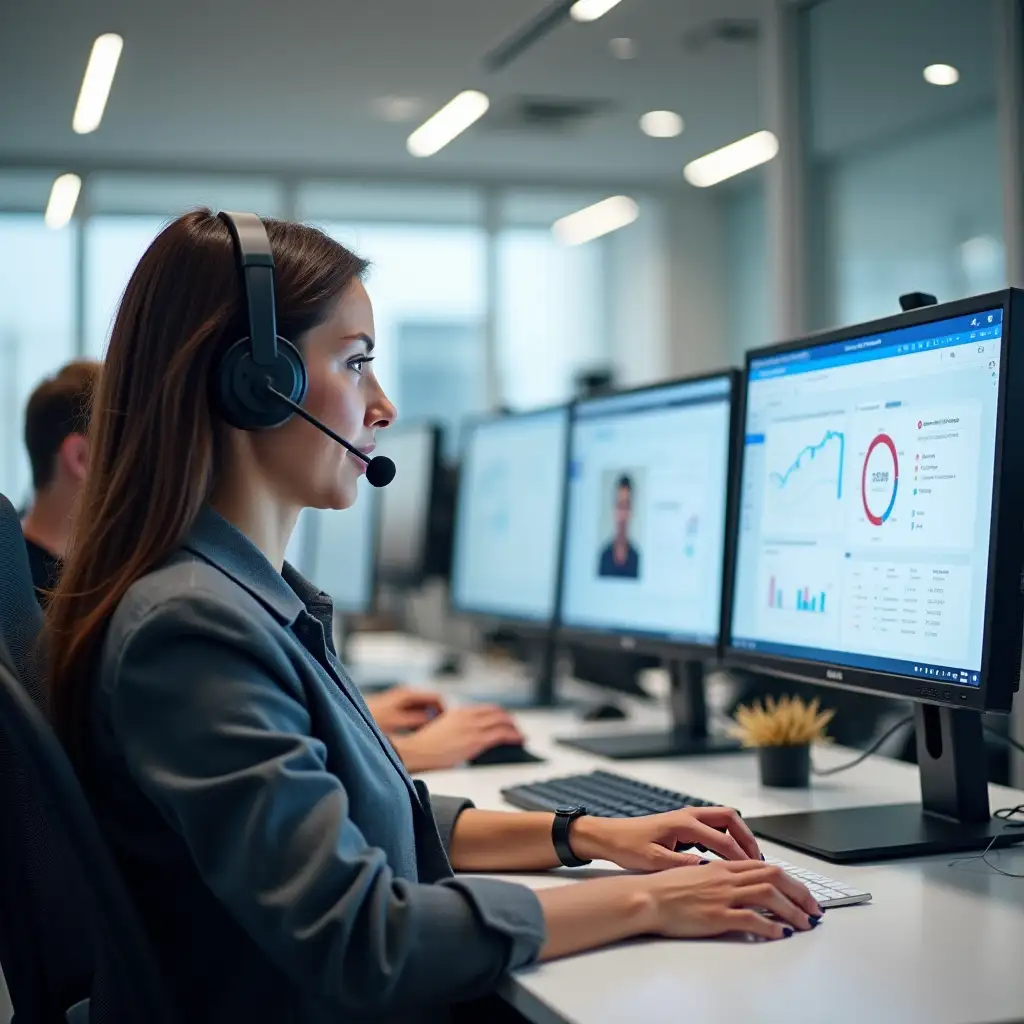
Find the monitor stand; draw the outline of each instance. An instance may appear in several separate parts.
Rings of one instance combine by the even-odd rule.
[[[705,694],[705,676],[704,663],[696,660],[672,660],[667,665],[670,675],[670,707],[673,725],[667,730],[644,732],[634,731],[621,733],[558,739],[558,743],[597,755],[619,760],[626,760],[723,754],[740,750],[740,743],[730,738],[709,735]]]
[[[560,674],[560,648],[553,629],[535,641],[526,641],[529,651],[526,662],[526,673],[531,681],[529,692],[496,693],[488,695],[474,694],[473,699],[478,702],[494,703],[509,710],[564,709],[577,709],[582,703],[578,700],[567,700],[557,695],[557,684]]]
[[[1014,844],[1024,836],[990,815],[986,757],[980,713],[918,703],[914,710],[917,752],[922,792],[921,804],[884,805],[746,818],[747,825],[760,837],[838,864],[964,852]]]

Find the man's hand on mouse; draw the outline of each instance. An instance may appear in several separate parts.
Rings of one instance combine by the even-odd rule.
[[[367,698],[366,703],[381,731],[387,735],[418,729],[422,727],[444,711],[444,704],[438,693],[398,686]]]
[[[478,756],[485,751],[500,745],[523,745],[524,739],[510,714],[504,709],[490,705],[471,705],[449,709],[413,733],[392,737],[392,743],[410,773],[453,767]]]

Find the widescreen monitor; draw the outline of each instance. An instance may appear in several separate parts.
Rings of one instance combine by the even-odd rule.
[[[750,828],[762,836],[834,861],[945,853],[1007,843],[1013,838],[990,816],[981,710],[1008,712],[1020,672],[1024,546],[1024,406],[1021,402],[1021,292],[1008,291],[904,314],[748,355],[744,431],[734,532],[734,579],[727,656],[739,665],[811,682],[855,688],[912,700],[923,802],[749,819]]]

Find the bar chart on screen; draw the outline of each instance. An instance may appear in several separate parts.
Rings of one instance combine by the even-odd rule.
[[[806,635],[808,629],[813,629],[816,636],[839,639],[839,594],[836,588],[841,576],[837,560],[843,556],[831,548],[818,545],[797,545],[777,544],[766,548],[762,574],[762,597],[760,601],[759,619],[766,632],[779,642],[793,641]]]

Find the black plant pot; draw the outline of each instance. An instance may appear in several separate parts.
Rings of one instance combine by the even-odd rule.
[[[805,788],[809,786],[810,774],[810,745],[780,746],[758,748],[758,752],[762,785],[770,787],[789,788]]]

